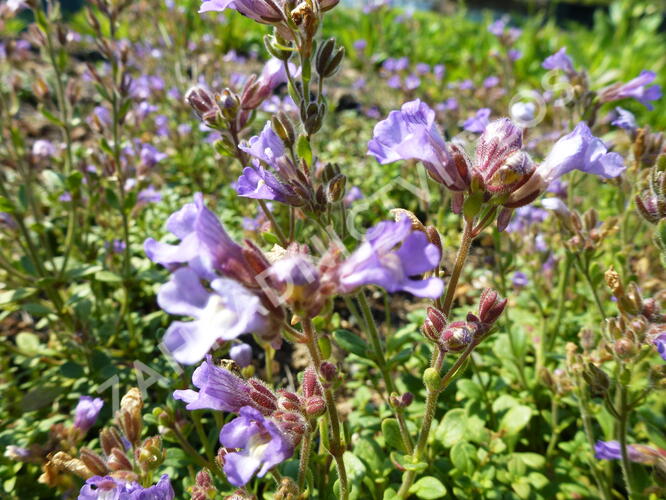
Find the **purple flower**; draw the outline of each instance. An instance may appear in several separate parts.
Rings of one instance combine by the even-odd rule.
[[[364,198],[364,196],[360,188],[356,186],[352,186],[347,193],[343,199],[344,206],[350,206],[353,202],[358,200]]]
[[[171,486],[168,474],[163,474],[156,485],[145,488],[136,482],[127,483],[111,476],[94,476],[88,479],[80,491],[78,500],[171,500],[175,498],[175,494]]]
[[[613,125],[622,128],[626,130],[633,131],[637,129],[638,127],[635,116],[631,112],[620,107],[615,107],[615,117],[611,123]]]
[[[521,51],[517,49],[509,49],[507,53],[509,60],[514,61],[519,60],[522,56],[522,51]]]
[[[657,351],[663,360],[666,361],[666,333],[660,335],[653,339],[654,344],[657,349]]]
[[[471,79],[467,79],[462,81],[459,85],[459,89],[462,90],[473,90],[474,88],[474,84],[472,80]]]
[[[288,204],[298,204],[299,198],[290,186],[282,183],[271,173],[261,166],[256,167],[245,167],[234,188],[239,196],[255,199],[270,200]]]
[[[149,185],[148,187],[140,191],[137,196],[137,201],[144,204],[147,203],[156,203],[161,201],[162,197],[161,192],[156,189],[153,185]]]
[[[197,273],[188,267],[178,269],[172,275],[171,280],[160,288],[158,295],[158,302],[161,308],[170,314],[194,317],[194,321],[186,322],[176,321],[172,323],[165,333],[163,343],[178,362],[185,364],[193,364],[201,360],[218,340],[231,340],[242,334],[262,330],[266,325],[264,313],[266,312],[258,296],[234,280],[226,278],[218,278],[210,281],[211,293],[204,288]]]
[[[405,79],[405,88],[408,90],[414,90],[420,86],[421,82],[420,78],[413,74],[409,74]]]
[[[243,343],[239,343],[232,346],[229,353],[231,359],[237,363],[241,367],[249,366],[252,361],[252,347],[248,344]]]
[[[623,173],[625,169],[623,158],[617,153],[609,153],[603,141],[593,135],[586,123],[580,122],[573,131],[558,140],[544,161],[539,165],[530,179],[523,185],[511,194],[505,206],[516,207],[529,203],[548,187],[550,183],[572,170],[577,170],[607,178],[617,177]]]
[[[112,118],[111,111],[107,108],[103,106],[96,106],[93,110],[92,114],[86,120],[89,125],[95,125],[99,128],[107,128],[111,127],[112,123]]]
[[[72,200],[72,196],[70,192],[68,191],[66,191],[58,197],[59,201],[64,202],[71,202]]]
[[[101,398],[93,398],[89,396],[81,396],[75,410],[75,414],[74,427],[75,427],[85,432],[92,427],[97,419],[102,407],[104,403]]]
[[[387,81],[387,85],[391,88],[395,89],[399,89],[401,86],[401,80],[400,76],[396,74],[397,75],[392,75]]]
[[[246,143],[239,145],[240,149],[270,166],[276,168],[277,159],[286,155],[286,150],[282,141],[274,131],[269,120],[268,120],[259,136],[254,136]]]
[[[531,226],[542,222],[546,220],[548,216],[548,212],[543,209],[529,205],[527,206],[520,207],[515,211],[515,215],[505,230],[507,232],[523,232]]]
[[[43,139],[39,139],[33,143],[32,150],[32,155],[38,158],[45,158],[43,159],[54,157],[57,151],[57,150],[53,143],[47,140]]]
[[[141,163],[146,167],[150,168],[154,167],[157,163],[167,158],[167,154],[160,152],[153,146],[151,144],[143,143],[141,147],[139,155],[140,155]]]
[[[434,277],[426,279],[411,279],[410,277],[422,274],[438,267],[441,255],[439,249],[429,241],[423,232],[412,230],[410,219],[404,218],[397,222],[383,221],[368,230],[363,243],[340,267],[338,277],[340,289],[343,293],[349,293],[364,285],[374,284],[381,286],[390,292],[405,291],[420,297],[437,298],[443,293],[443,282],[438,278]]]
[[[542,66],[544,69],[553,70],[558,69],[564,71],[569,74],[575,73],[572,60],[566,53],[566,47],[562,47],[559,51],[552,55],[548,57],[543,61]]]
[[[623,99],[632,98],[637,100],[650,110],[655,109],[651,102],[658,100],[662,97],[661,87],[658,85],[647,86],[657,78],[655,72],[643,70],[637,77],[624,84],[617,84],[600,91],[599,97],[602,102],[609,102]]]
[[[506,27],[506,23],[507,22],[502,19],[498,19],[492,23],[488,26],[488,31],[492,34],[498,37],[502,36]]]
[[[415,67],[416,73],[422,75],[424,75],[430,72],[430,65],[425,63],[417,63]]]
[[[529,283],[529,280],[526,274],[522,272],[518,271],[516,272],[515,272],[512,278],[512,283],[514,287],[521,288],[525,286]]]
[[[373,133],[373,138],[368,144],[368,154],[376,157],[380,164],[386,164],[401,160],[407,160],[412,159],[421,160],[432,177],[452,190],[457,191],[464,190],[468,183],[468,173],[465,169],[461,170],[453,159],[452,154],[438,131],[434,122],[435,112],[424,103],[417,99],[403,104],[400,111],[391,111],[386,119],[376,124]]]
[[[152,261],[171,268],[178,264],[189,263],[191,267],[205,275],[210,275],[213,269],[225,272],[235,267],[234,262],[243,262],[241,247],[233,242],[220,223],[215,214],[205,207],[201,193],[196,193],[194,197],[195,201],[187,204],[168,218],[166,224],[167,229],[182,241],[178,245],[173,245],[159,242],[149,237],[144,244],[144,249],[147,255]]]
[[[240,409],[240,416],[228,423],[221,429],[219,439],[223,447],[241,450],[225,455],[223,469],[230,483],[235,486],[242,487],[255,475],[262,477],[272,468],[292,456],[294,449],[294,445],[288,437],[282,433],[273,421],[265,417],[257,410],[249,406]]]
[[[643,445],[627,445],[627,451],[628,457],[631,461],[648,465],[654,465],[657,461],[666,459],[666,451]],[[595,458],[602,460],[619,460],[622,458],[621,449],[621,444],[617,441],[604,441],[598,440],[595,445]]]
[[[433,67],[433,74],[437,80],[441,80],[444,76],[445,72],[445,65],[443,64],[438,64]]]
[[[486,88],[490,88],[494,87],[498,85],[500,81],[499,77],[495,76],[490,76],[483,81],[483,86]]]
[[[126,243],[123,240],[119,239],[114,239],[110,242],[106,241],[104,245],[107,250],[109,250],[114,253],[123,253],[126,247]]]
[[[237,413],[244,406],[253,405],[250,395],[252,389],[246,381],[226,369],[216,366],[212,361],[212,357],[208,354],[204,361],[193,371],[192,382],[199,390],[198,392],[190,389],[174,391],[173,395],[174,399],[184,401],[188,410],[210,409],[220,411]]]
[[[490,122],[489,119],[491,112],[490,108],[480,108],[474,116],[466,120],[463,124],[463,128],[467,131],[480,134],[483,133]]]
[[[358,39],[353,43],[353,47],[356,51],[361,53],[366,49],[367,45],[367,41],[364,39]]]

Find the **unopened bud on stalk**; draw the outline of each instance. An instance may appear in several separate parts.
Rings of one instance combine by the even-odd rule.
[[[221,94],[217,95],[217,101],[218,105],[223,117],[228,120],[233,120],[236,116],[238,112],[240,105],[240,100],[238,96],[229,89],[225,88]]]
[[[303,406],[301,399],[297,394],[284,390],[279,390],[278,393],[278,407],[283,410],[288,411],[301,411]]]
[[[280,49],[280,45],[285,46],[290,42],[280,40],[275,36],[266,34],[264,37],[264,45],[266,49],[272,56],[281,61],[287,61],[291,56],[293,52],[289,50]]]
[[[294,128],[288,116],[283,112],[280,112],[271,118],[272,128],[287,148],[292,147],[295,143],[296,138]]]
[[[87,448],[81,448],[79,452],[79,457],[85,465],[93,474],[101,476],[105,476],[109,472],[109,468],[103,458],[91,450]]]
[[[404,408],[410,405],[413,401],[413,393],[407,392],[399,396],[396,392],[391,394],[389,400],[391,405],[396,408]]]
[[[207,90],[199,85],[188,90],[185,95],[185,100],[192,108],[202,121],[207,124],[216,122],[219,111],[214,96]]]
[[[433,307],[429,307],[423,324],[421,330],[425,337],[432,342],[438,342],[447,324],[447,318],[440,310]]]
[[[326,188],[326,198],[329,203],[334,203],[338,201],[343,197],[345,190],[346,180],[346,176],[342,174],[337,174],[328,184]]]
[[[122,471],[120,470],[132,471],[133,467],[130,460],[124,451],[118,448],[113,448],[110,454],[107,458],[107,463],[109,468],[113,471]]]
[[[610,379],[606,373],[595,365],[590,363],[588,363],[585,367],[582,373],[584,379],[587,383],[593,396],[603,397],[607,392],[610,386]]]
[[[463,350],[472,342],[474,330],[468,323],[461,321],[450,323],[440,337],[440,342],[447,351],[458,352]]]
[[[321,78],[327,78],[333,76],[338,71],[341,66],[342,60],[344,56],[344,47],[336,47],[336,42],[334,38],[330,38],[320,45],[320,46],[316,56],[315,67],[317,72]]]
[[[320,373],[325,382],[329,382],[329,383],[335,380],[337,373],[337,367],[332,363],[327,361],[320,364]]]
[[[118,423],[126,438],[134,445],[139,442],[142,426],[142,413],[143,403],[141,394],[138,388],[131,388],[121,399],[120,409],[116,416]]]
[[[316,417],[322,415],[326,410],[326,403],[324,399],[320,396],[312,396],[306,400],[305,407],[306,414],[311,417]]]
[[[482,292],[479,302],[479,312],[478,316],[481,322],[485,324],[493,324],[497,320],[504,310],[507,304],[507,299],[502,299],[496,291],[488,288]]]
[[[285,477],[280,481],[279,487],[274,496],[274,500],[297,500],[299,497],[299,489],[295,482],[291,478]]]
[[[320,384],[318,380],[317,374],[315,370],[312,366],[305,369],[303,377],[302,390],[304,397],[308,398],[315,395],[321,395],[322,393]]]
[[[166,450],[163,449],[162,444],[162,439],[158,436],[154,436],[146,439],[140,447],[135,450],[135,454],[136,460],[143,471],[154,470],[162,464],[166,457]]]
[[[100,442],[105,455],[109,456],[114,448],[124,449],[124,444],[121,435],[115,427],[108,427],[103,429],[100,433]]]
[[[258,379],[251,379],[247,381],[252,388],[249,395],[255,405],[255,407],[265,414],[269,414],[277,409],[277,399],[275,395],[263,382]]]
[[[613,348],[616,355],[621,359],[625,361],[632,358],[638,351],[634,342],[626,337],[615,341]]]

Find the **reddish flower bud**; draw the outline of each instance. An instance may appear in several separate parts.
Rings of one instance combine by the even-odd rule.
[[[322,415],[326,410],[326,403],[324,399],[320,396],[312,396],[306,400],[305,408],[306,410],[306,414],[311,417],[316,417]]]
[[[320,367],[320,371],[321,375],[326,382],[331,382],[335,379],[337,372],[337,368],[333,363],[327,362],[323,362]]]
[[[302,411],[302,402],[298,395],[294,393],[283,390],[279,390],[278,393],[278,407],[286,411]]]
[[[479,313],[478,315],[481,322],[487,324],[493,324],[499,317],[505,308],[507,303],[507,299],[501,299],[498,293],[491,289],[485,289],[480,297],[479,308]]]
[[[430,306],[427,311],[427,315],[421,330],[425,337],[434,342],[438,341],[447,324],[447,318],[440,310]]]
[[[321,387],[315,369],[310,365],[304,372],[302,387],[302,391],[305,398],[308,398],[315,395],[321,395],[322,393]]]
[[[131,462],[125,453],[125,452],[118,448],[114,448],[111,453],[107,460],[108,467],[113,471],[118,471],[123,470],[132,471],[133,467]]]
[[[448,326],[442,334],[440,338],[440,343],[449,351],[455,352],[463,350],[472,342],[474,330],[467,322],[458,321],[450,324]]]
[[[277,409],[277,399],[273,392],[261,381],[255,378],[247,380],[252,389],[249,394],[250,397],[255,404],[258,410],[267,415],[271,413]]]

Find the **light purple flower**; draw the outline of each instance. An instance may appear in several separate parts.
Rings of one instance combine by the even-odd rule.
[[[514,61],[515,61],[521,58],[523,54],[521,53],[523,52],[517,49],[509,49],[507,53],[509,60]]]
[[[160,288],[158,295],[158,303],[162,309],[171,314],[194,317],[194,321],[186,322],[174,321],[166,331],[163,341],[164,345],[178,362],[185,364],[193,364],[201,360],[218,340],[231,340],[242,334],[260,331],[266,327],[265,309],[258,296],[234,280],[226,278],[217,278],[210,282],[211,293],[204,288],[197,273],[188,267],[177,269],[172,275],[171,280]]]
[[[365,198],[360,188],[356,186],[352,186],[348,191],[343,200],[344,205],[348,207],[355,201]]]
[[[248,344],[244,343],[241,343],[231,346],[229,354],[232,360],[236,362],[240,367],[245,367],[250,365],[252,361],[252,347]]]
[[[627,445],[627,451],[628,457],[631,461],[648,465],[654,465],[657,461],[666,459],[666,451],[639,444],[637,445]],[[621,449],[621,444],[617,441],[604,441],[598,440],[595,445],[595,458],[602,460],[619,460],[622,458]]]
[[[107,241],[104,245],[106,249],[114,253],[123,253],[126,248],[126,242],[120,239],[113,239],[111,242]]]
[[[367,45],[367,41],[364,39],[358,39],[353,43],[353,47],[356,51],[361,53],[366,49]]]
[[[157,484],[146,488],[142,487],[138,482],[125,482],[111,476],[94,476],[88,479],[80,491],[78,500],[171,500],[175,498],[175,494],[170,483],[169,475],[163,474]]]
[[[212,361],[212,357],[208,354],[204,361],[193,371],[192,382],[199,390],[198,392],[190,389],[174,391],[173,395],[174,399],[184,401],[188,410],[210,409],[218,411],[237,413],[242,407],[254,405],[250,395],[252,389],[247,382],[227,369],[217,366]]]
[[[472,80],[471,79],[467,79],[460,82],[459,87],[460,90],[473,90],[474,88],[474,84]]]
[[[162,196],[161,192],[156,189],[153,185],[149,185],[148,187],[140,191],[137,196],[137,201],[144,204],[149,203],[157,203],[162,200]]]
[[[44,139],[39,139],[33,143],[32,150],[32,155],[38,158],[42,158],[44,159],[54,157],[57,151],[55,146],[52,142]]]
[[[255,199],[270,200],[288,204],[298,204],[299,198],[290,186],[282,183],[270,172],[260,166],[254,167],[245,167],[234,188],[239,196]]]
[[[537,168],[531,178],[523,185],[511,194],[505,206],[520,206],[531,202],[555,180],[574,169],[606,178],[612,178],[621,175],[626,168],[622,157],[617,153],[609,153],[603,141],[593,135],[586,123],[580,122],[572,132],[559,139],[545,159]]]
[[[241,450],[225,455],[223,469],[230,483],[235,486],[242,487],[255,475],[262,477],[272,468],[292,456],[294,449],[294,445],[288,437],[282,433],[273,421],[265,417],[257,410],[249,406],[240,409],[240,416],[227,424],[221,429],[219,439],[223,447]]]
[[[445,65],[443,64],[438,64],[433,67],[433,74],[437,80],[441,80],[444,76],[445,72]]]
[[[459,191],[466,189],[468,178],[468,172],[460,172],[452,157],[448,147],[438,131],[434,122],[435,112],[419,99],[403,104],[400,111],[391,111],[386,119],[376,124],[373,133],[373,138],[368,144],[368,154],[374,156],[382,164],[386,164],[401,160],[407,160],[412,159],[421,160],[432,177],[452,190]]]
[[[405,79],[405,88],[408,90],[414,90],[420,86],[421,82],[420,78],[417,75],[413,74],[409,74]]]
[[[390,76],[387,81],[387,85],[391,88],[395,89],[399,89],[401,86],[401,78],[398,74]]]
[[[230,271],[235,262],[243,262],[241,247],[234,242],[225,231],[215,214],[205,207],[201,193],[196,193],[194,197],[195,201],[187,204],[168,218],[166,224],[167,229],[182,241],[178,245],[173,245],[159,242],[149,237],[144,244],[144,249],[148,257],[153,261],[166,267],[173,268],[178,264],[188,263],[204,276],[210,275],[213,268],[223,273]]]
[[[520,271],[518,271],[513,274],[512,281],[512,283],[514,287],[521,288],[525,286],[529,283],[529,279],[526,274]]]
[[[666,333],[660,335],[653,339],[653,342],[657,350],[657,351],[663,360],[666,361]]]
[[[635,116],[629,111],[620,107],[615,107],[615,117],[611,123],[613,125],[622,128],[626,130],[633,131],[637,129],[638,127]]]
[[[254,136],[246,143],[244,143],[239,146],[241,150],[249,154],[255,158],[274,168],[277,167],[276,163],[278,158],[285,156],[286,150],[282,141],[274,131],[269,120],[258,136]]]
[[[495,76],[490,76],[483,81],[483,86],[486,88],[490,88],[494,87],[498,85],[500,81],[499,77]]]
[[[430,72],[430,65],[426,63],[417,63],[415,67],[415,69],[416,73],[420,75],[424,75]]]
[[[507,233],[516,232],[521,232],[526,230],[532,225],[540,223],[546,220],[548,216],[548,212],[541,208],[528,205],[529,206],[520,207],[516,210],[513,218],[505,230]]]
[[[66,191],[58,197],[59,201],[64,202],[71,202],[72,200],[72,194],[68,191]]]
[[[139,154],[142,164],[146,167],[151,168],[161,161],[167,158],[167,154],[163,153],[159,151],[153,146],[151,144],[143,143],[140,150]]]
[[[75,414],[74,427],[75,427],[85,432],[93,426],[96,421],[104,403],[101,398],[93,398],[89,396],[81,396],[75,410]]]
[[[364,285],[374,284],[382,287],[390,292],[405,291],[420,297],[437,298],[442,295],[443,283],[439,278],[434,277],[426,279],[411,279],[410,277],[419,275],[438,267],[441,257],[440,250],[428,240],[423,232],[412,230],[410,219],[404,218],[397,222],[383,221],[368,230],[362,244],[340,267],[338,277],[341,293],[349,293]]]
[[[643,70],[637,77],[624,84],[617,84],[600,91],[599,97],[602,102],[608,102],[631,98],[635,99],[651,110],[655,108],[650,102],[658,100],[663,96],[660,85],[648,85],[653,82],[656,77],[655,72]]]
[[[468,119],[463,123],[463,127],[466,131],[479,134],[483,133],[490,122],[489,119],[491,112],[491,108],[480,108],[474,116]]]
[[[554,54],[548,57],[543,61],[542,65],[543,69],[554,70],[558,69],[564,71],[569,74],[575,73],[575,70],[573,66],[573,62],[570,57],[566,53],[566,47],[563,47],[558,51]]]
[[[492,34],[498,37],[502,36],[506,27],[506,23],[507,22],[502,19],[497,19],[488,26],[488,31]]]

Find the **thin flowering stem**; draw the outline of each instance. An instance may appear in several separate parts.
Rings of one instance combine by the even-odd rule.
[[[264,200],[257,200],[262,210],[267,218],[270,222],[273,229],[280,242],[281,246],[286,247],[288,242],[286,237],[282,229],[278,223]]]
[[[445,316],[449,316],[452,306],[453,300],[459,279],[465,264],[473,238],[472,234],[473,224],[472,222],[465,219],[463,231],[461,238],[461,242],[450,278],[446,290],[442,303],[441,310]]]
[[[386,386],[389,398],[396,390],[395,386],[387,368],[379,333],[375,320],[364,293],[362,290],[357,295],[358,300],[373,348],[374,358],[379,368]],[[402,439],[408,454],[413,453],[413,442],[406,425],[402,408],[394,408],[394,412],[399,424]]]
[[[303,491],[305,484],[309,465],[310,457],[312,453],[313,431],[309,425],[302,439],[297,482],[299,490]]]
[[[629,458],[627,442],[627,430],[630,408],[628,401],[628,390],[625,384],[620,382],[619,391],[619,403],[618,436],[618,440],[620,444],[621,458],[621,467],[627,493],[628,500],[635,499],[635,494],[633,486],[631,464]],[[623,378],[621,374],[620,379]]]
[[[342,457],[344,452],[340,431],[340,421],[333,393],[329,385],[324,388],[324,393],[331,431],[330,436],[330,444],[328,448],[336,463],[340,485],[340,499],[347,500],[349,493],[349,489],[345,465]],[[309,318],[304,318],[302,322],[304,333],[307,339],[306,345],[308,349],[318,374],[321,379],[321,367],[322,361],[317,341],[316,334],[312,322]]]

